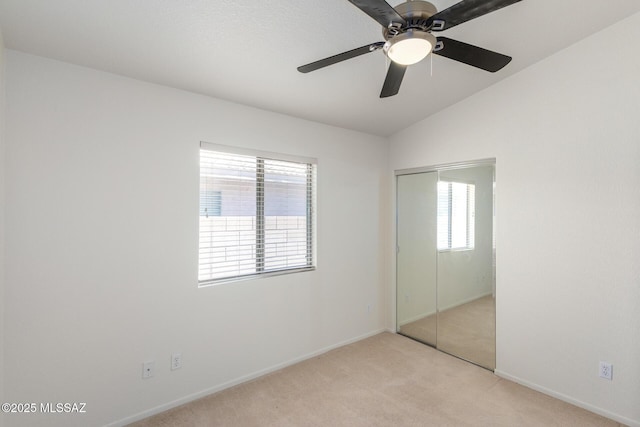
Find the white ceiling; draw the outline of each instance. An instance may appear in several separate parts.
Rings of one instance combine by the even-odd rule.
[[[383,52],[378,51],[307,74],[296,72],[298,66],[382,39],[380,25],[345,0],[0,0],[0,25],[7,48],[35,54],[333,125],[380,135],[389,135],[471,95],[607,26],[640,11],[640,0],[526,0],[438,34],[513,56],[513,61],[501,71],[492,74],[437,56],[408,68],[399,95],[381,100],[378,96],[387,70]],[[458,0],[431,0],[440,11],[454,4]],[[611,43],[632,42],[613,39]]]

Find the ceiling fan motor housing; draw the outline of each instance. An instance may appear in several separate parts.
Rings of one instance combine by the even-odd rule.
[[[427,22],[429,18],[438,12],[436,7],[432,4],[426,1],[417,0],[415,1],[410,1],[397,5],[394,9],[406,20],[407,24],[403,26],[390,25],[389,27],[383,28],[382,33],[385,40],[389,40],[396,36],[409,30],[420,31],[426,32],[430,29]]]

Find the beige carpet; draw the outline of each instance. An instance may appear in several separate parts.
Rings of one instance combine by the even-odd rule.
[[[492,370],[495,369],[495,299],[491,296],[486,296],[470,302],[439,313],[437,319],[435,314],[401,326],[400,333],[421,341],[434,345],[437,341],[437,347],[443,351],[473,362]]]
[[[399,335],[383,333],[370,338],[332,351],[276,372],[160,414],[132,425],[137,427],[230,426],[508,426],[620,426],[617,423],[495,376],[491,372]]]

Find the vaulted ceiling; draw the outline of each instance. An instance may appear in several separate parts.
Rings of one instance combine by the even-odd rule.
[[[7,48],[34,54],[320,122],[379,135],[389,135],[443,109],[640,10],[640,0],[585,1],[581,0],[525,0],[438,34],[511,56],[514,60],[502,70],[493,74],[438,56],[432,56],[408,69],[398,95],[382,99],[378,97],[386,72],[387,60],[381,50],[304,75],[296,71],[298,66],[383,39],[380,25],[346,0],[137,0],[0,0],[0,25]],[[431,0],[439,11],[452,6],[457,0]],[[629,40],[611,40],[611,44],[633,42]],[[598,62],[598,52],[593,52],[593,60]]]

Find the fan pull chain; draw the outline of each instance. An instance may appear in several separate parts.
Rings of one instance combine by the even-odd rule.
[[[433,54],[428,55],[430,56],[430,77],[433,77]]]

